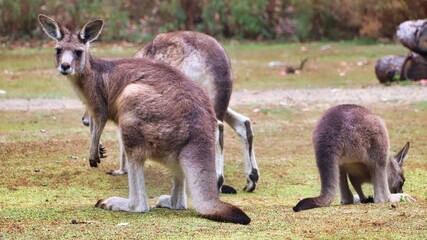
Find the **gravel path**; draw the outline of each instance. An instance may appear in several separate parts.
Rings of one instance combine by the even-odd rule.
[[[254,90],[241,91],[237,91],[232,94],[231,106],[252,104],[267,105],[298,106],[304,107],[307,106],[313,106],[332,105],[344,103],[350,103],[366,105],[380,103],[404,104],[414,102],[427,101],[427,87],[415,86],[378,86],[359,89],[304,89],[282,90],[252,91]],[[0,111],[26,111],[49,110],[74,109],[83,109],[84,107],[80,100],[75,99],[0,99]]]
[[[374,87],[353,89],[304,89],[282,90],[258,91],[245,91],[233,93],[231,105],[242,105],[254,103],[264,105],[268,104],[288,106],[307,106],[323,104],[333,105],[345,103],[361,104],[365,105],[383,103],[404,104],[414,102],[427,101],[427,87],[417,86],[378,86]]]

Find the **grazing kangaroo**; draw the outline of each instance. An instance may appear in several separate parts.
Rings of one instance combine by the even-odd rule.
[[[224,179],[223,173],[224,159],[223,121],[230,125],[242,140],[243,144],[243,155],[247,184],[243,190],[249,192],[254,191],[259,177],[259,171],[257,166],[253,144],[253,132],[249,118],[236,112],[228,107],[232,91],[232,84],[231,65],[228,57],[223,47],[213,38],[203,33],[187,31],[177,31],[179,32],[162,33],[155,37],[153,41],[149,42],[134,55],[134,58],[145,58],[162,61],[174,67],[182,72],[189,78],[196,82],[207,90],[211,101],[214,107],[216,117],[219,121],[217,138],[216,139],[216,161],[218,184],[219,189],[224,193],[236,193],[235,189],[227,185],[223,185]],[[108,172],[113,175],[126,174],[126,159],[122,149],[121,151],[120,158],[120,169]],[[89,126],[89,119],[87,114],[82,119],[84,124]]]
[[[299,211],[319,207],[329,206],[335,196],[337,184],[339,183],[342,204],[351,204],[355,202],[369,202],[362,190],[361,185],[366,182],[372,182],[374,187],[374,196],[373,201],[377,203],[386,202],[399,202],[402,196],[412,200],[408,195],[401,192],[405,180],[402,169],[402,165],[406,158],[409,148],[409,141],[395,157],[389,156],[389,139],[387,130],[383,121],[363,107],[355,105],[339,105],[330,109],[325,113],[317,124],[313,133],[313,142],[317,164],[320,173],[321,185],[321,191],[320,196],[301,200],[292,210]],[[359,200],[353,196],[347,181],[347,175],[358,195]]]
[[[220,201],[216,183],[215,160],[215,135],[217,124],[212,106],[205,90],[187,78],[180,72],[166,64],[148,59],[102,59],[89,55],[89,44],[98,38],[103,26],[103,20],[98,20],[85,24],[80,31],[73,33],[52,19],[40,14],[38,19],[46,34],[56,40],[56,64],[58,71],[67,77],[74,89],[86,106],[91,118],[93,128],[90,147],[90,161],[95,164],[99,162],[99,138],[108,119],[118,124],[125,153],[128,161],[127,165],[129,185],[129,198],[113,197],[97,201],[96,207],[117,211],[140,212],[150,211],[145,190],[144,171],[144,162],[148,159],[160,162],[172,170],[173,186],[171,195],[162,195],[155,206],[176,209],[187,209],[186,183],[188,183],[195,209],[201,216],[216,221],[249,224],[250,218],[240,209],[230,204]]]

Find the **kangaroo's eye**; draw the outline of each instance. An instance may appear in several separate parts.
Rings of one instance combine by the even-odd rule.
[[[61,54],[62,50],[61,48],[56,48],[55,51],[56,49],[56,54],[59,55]]]
[[[83,51],[81,50],[76,50],[75,52],[76,56],[81,57],[83,53]]]

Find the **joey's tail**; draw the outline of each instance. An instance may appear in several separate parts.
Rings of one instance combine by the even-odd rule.
[[[311,198],[306,198],[300,201],[293,209],[296,212],[313,208],[329,206],[333,200],[335,195],[339,177],[339,173],[338,160],[335,156],[336,154],[331,153],[331,148],[316,148],[316,153],[317,165],[319,170],[321,181],[321,192],[319,196]]]

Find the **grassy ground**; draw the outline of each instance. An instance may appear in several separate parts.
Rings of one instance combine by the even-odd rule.
[[[377,84],[373,69],[376,59],[389,54],[405,54],[406,50],[402,47],[397,45],[360,45],[353,43],[320,43],[298,44],[241,44],[231,41],[224,45],[231,58],[234,75],[234,90],[255,89],[298,88],[338,87],[360,87]],[[53,61],[54,53],[53,44],[35,49],[21,48],[12,50],[0,49],[0,89],[5,90],[9,93],[0,97],[5,98],[50,98],[75,97],[70,87],[65,83],[66,79],[55,70]],[[93,55],[101,57],[128,57],[137,51],[138,46],[116,45],[102,45],[98,43],[92,46],[91,51]],[[285,62],[293,66],[298,66],[303,58],[308,58],[308,62],[300,75],[279,76],[284,67],[269,67],[267,63],[274,61]],[[326,50],[322,50],[326,45]]]
[[[254,123],[256,152],[261,174],[258,189],[253,193],[240,192],[236,195],[221,195],[222,200],[232,203],[242,208],[252,219],[251,225],[245,226],[213,222],[199,217],[192,209],[181,211],[158,209],[142,214],[104,211],[93,207],[98,199],[114,196],[128,196],[127,180],[125,176],[112,177],[104,173],[118,167],[118,151],[115,126],[108,125],[101,140],[108,149],[108,158],[101,164],[99,169],[91,169],[88,165],[88,129],[80,125],[82,111],[22,112],[0,112],[0,238],[9,239],[206,239],[301,239],[306,238],[333,239],[427,239],[427,165],[425,161],[427,142],[425,123],[427,116],[427,101],[408,105],[374,105],[368,107],[383,118],[388,125],[393,151],[399,150],[407,141],[411,142],[410,156],[405,165],[406,181],[404,191],[418,199],[413,203],[352,205],[340,206],[337,198],[331,207],[295,213],[291,209],[301,198],[318,195],[320,188],[319,179],[310,142],[312,128],[324,109],[312,108],[303,109],[253,105],[235,107],[238,111],[249,116]],[[258,89],[324,87],[361,87],[376,83],[372,69],[375,59],[384,55],[405,52],[400,47],[392,45],[362,46],[345,43],[332,43],[330,50],[320,51],[320,47],[328,44],[315,43],[304,45],[268,45],[246,44],[241,45],[230,43],[227,48],[233,62],[236,78],[236,89]],[[2,49],[0,53],[0,88],[9,91],[4,97],[48,97],[57,98],[74,96],[62,77],[56,74],[52,66],[53,49],[20,49],[11,51]],[[226,126],[226,161],[225,165],[226,183],[241,189],[245,185],[240,141],[230,128]],[[172,184],[166,168],[149,162],[146,172],[147,193],[152,207],[159,195],[168,193]],[[280,69],[267,67],[268,61],[282,61],[296,63],[310,53],[307,71],[300,75],[280,77],[276,74]],[[108,56],[130,56],[136,47],[111,47],[102,47],[94,54]],[[345,77],[340,77],[337,68],[347,69]],[[357,61],[368,60],[368,65],[357,66]],[[366,192],[372,194],[371,186],[365,185]],[[306,47],[308,51],[300,51],[301,47]]]
[[[232,196],[222,196],[223,200],[234,203],[246,211],[253,221],[249,226],[218,223],[199,218],[193,210],[177,211],[154,209],[150,213],[140,214],[104,211],[93,207],[97,200],[114,195],[127,196],[127,180],[125,176],[111,177],[104,172],[118,167],[115,126],[108,126],[102,140],[109,151],[109,157],[101,164],[99,169],[90,169],[87,162],[88,136],[87,129],[79,124],[80,111],[42,112],[4,112],[0,121],[0,160],[1,164],[0,173],[0,231],[5,239],[24,238],[89,238],[184,239],[193,238],[232,239],[241,238],[264,239],[268,237],[276,239],[291,238],[396,239],[404,238],[421,239],[427,237],[426,221],[427,207],[427,167],[425,163],[427,144],[424,120],[427,116],[426,103],[397,107],[370,107],[385,119],[389,128],[393,151],[397,151],[407,140],[412,142],[409,159],[405,167],[407,180],[404,187],[405,191],[418,199],[417,203],[399,203],[396,208],[389,204],[338,206],[338,198],[331,207],[295,213],[290,209],[302,198],[318,194],[320,186],[310,141],[311,129],[323,110],[301,111],[297,109],[263,106],[261,112],[253,113],[252,108],[261,106],[241,107],[237,110],[250,116],[255,123],[257,156],[261,173],[259,188],[253,193],[240,193]],[[226,182],[240,189],[244,184],[239,141],[230,128],[226,128]],[[171,185],[168,172],[158,164],[148,163],[146,178],[151,207],[159,195],[168,193]],[[368,184],[365,188],[371,194],[371,188]],[[74,219],[81,224],[70,224]],[[123,227],[120,223],[129,223]]]

